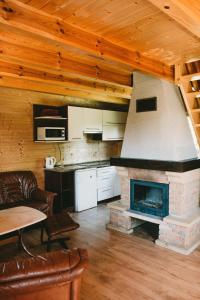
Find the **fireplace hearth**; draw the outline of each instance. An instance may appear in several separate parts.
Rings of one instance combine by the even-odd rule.
[[[138,180],[131,179],[130,182],[130,210],[136,212],[140,212],[154,216],[164,217],[168,215],[169,213],[169,186],[168,184]]]

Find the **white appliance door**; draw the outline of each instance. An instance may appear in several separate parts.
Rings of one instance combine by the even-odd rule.
[[[82,170],[79,170],[75,172],[75,207],[76,211],[80,211],[88,209],[97,206],[97,182],[96,169],[86,169]]]

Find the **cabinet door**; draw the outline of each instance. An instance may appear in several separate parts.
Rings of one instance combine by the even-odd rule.
[[[68,106],[68,139],[69,141],[73,141],[82,140],[83,138],[83,109],[80,107],[74,107]]]
[[[96,169],[86,169],[84,170],[76,171],[75,174],[75,199],[76,211],[80,211],[91,208],[97,206],[97,184],[96,173]]]
[[[98,189],[98,201],[100,201],[108,199],[113,197],[113,187],[107,187],[103,189]]]
[[[102,139],[103,141],[116,140],[123,140],[125,129],[125,125],[111,125],[109,126],[103,126],[103,132]]]
[[[84,124],[84,132],[87,133],[98,132],[102,132],[102,110],[87,108],[83,108]]]
[[[127,115],[127,113],[125,112],[111,111],[103,110],[103,125],[124,124],[126,123]]]

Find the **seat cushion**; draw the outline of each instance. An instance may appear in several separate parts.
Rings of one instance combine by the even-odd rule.
[[[47,231],[47,235],[51,237],[62,233],[74,230],[76,230],[80,225],[73,220],[70,215],[66,212],[63,212],[59,214],[55,214],[52,216],[47,218],[44,222],[46,231]]]

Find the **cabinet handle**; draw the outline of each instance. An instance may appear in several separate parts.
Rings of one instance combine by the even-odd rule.
[[[87,128],[86,129],[91,130],[95,130],[102,131],[98,128]]]
[[[108,190],[103,190],[103,192],[110,191],[112,189],[106,189]]]
[[[116,138],[108,138],[105,140],[123,140],[123,137],[118,137]]]
[[[72,137],[72,139],[79,140],[81,140],[81,138],[77,137],[78,138]]]
[[[122,123],[110,122],[106,122],[107,124],[118,125],[124,125],[126,123]]]

